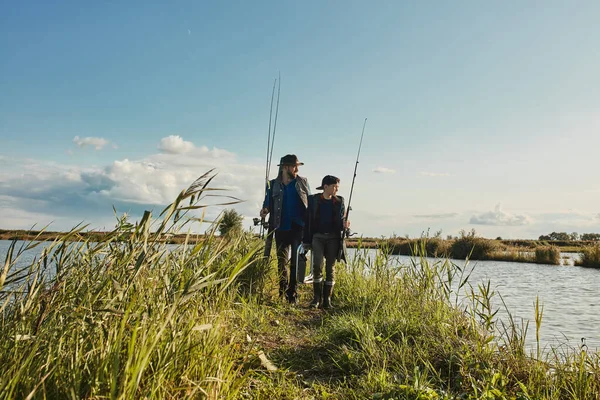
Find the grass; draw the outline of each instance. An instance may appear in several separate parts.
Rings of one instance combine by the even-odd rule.
[[[600,268],[600,244],[595,244],[597,245],[585,247],[582,251],[581,259],[576,261],[576,265],[595,268]]]
[[[69,236],[58,239],[31,265],[16,267],[24,251],[40,242],[30,242],[20,249],[14,243],[0,276],[0,398],[175,399],[184,398],[231,399],[503,399],[592,399],[600,397],[600,361],[597,353],[563,347],[527,354],[523,342],[527,329],[513,322],[499,330],[490,283],[471,286],[468,269],[442,259],[432,262],[425,258],[427,247],[423,246],[408,265],[397,264],[384,246],[375,254],[360,250],[350,266],[338,265],[333,310],[326,312],[287,305],[278,299],[275,266],[259,257],[263,243],[251,234],[233,235],[226,240],[217,240],[209,233],[202,242],[167,249],[163,236],[181,230],[195,220],[185,213],[205,207],[211,175],[204,175],[156,219],[148,213],[135,225],[124,219],[100,242],[71,242]],[[305,284],[300,289],[301,302],[308,304],[312,290]],[[542,322],[543,306],[536,301],[536,334]],[[467,303],[460,302],[458,292],[467,292]]]
[[[535,257],[536,263],[556,265],[560,265],[560,251],[558,247],[554,246],[544,246],[535,248]]]

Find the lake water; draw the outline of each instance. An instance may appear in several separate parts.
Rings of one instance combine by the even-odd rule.
[[[535,310],[534,305],[537,295],[543,308],[543,318],[540,333],[542,346],[565,344],[574,348],[581,344],[581,338],[585,338],[585,342],[591,351],[600,349],[600,300],[598,294],[598,288],[600,280],[600,270],[573,266],[573,255],[564,254],[567,265],[560,266],[522,263],[490,261],[470,261],[469,268],[474,267],[469,281],[475,289],[478,283],[490,282],[491,288],[502,296],[513,318],[520,323],[521,319],[530,321],[527,339],[527,347],[531,349],[535,348]],[[22,263],[29,263],[43,251],[41,246],[27,252],[21,260]],[[499,310],[500,318],[506,319],[506,313],[500,297],[494,296],[492,305]],[[0,241],[0,259],[3,264],[10,241]],[[400,263],[409,264],[411,259],[407,256],[393,256]],[[464,266],[465,261],[455,260],[456,265]],[[354,253],[349,248],[350,256]]]
[[[498,315],[507,322],[507,308],[514,320],[520,324],[521,320],[530,321],[526,343],[528,348],[535,349],[535,307],[536,295],[539,299],[540,305],[544,307],[540,332],[540,341],[542,346],[564,344],[577,348],[582,343],[580,338],[585,338],[585,343],[589,349],[600,349],[600,300],[598,294],[598,285],[600,281],[600,270],[573,266],[572,257],[567,265],[562,266],[494,261],[470,261],[467,269],[474,268],[468,282],[477,290],[477,284],[490,282],[490,287],[504,299],[506,309],[498,295],[492,298],[492,306],[499,309]],[[410,263],[410,256],[397,256],[400,263]],[[466,261],[454,260],[454,263],[462,267]]]

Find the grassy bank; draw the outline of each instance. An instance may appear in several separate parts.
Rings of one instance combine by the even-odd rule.
[[[203,193],[201,185],[182,194],[158,221],[148,214],[135,226],[125,220],[101,242],[70,245],[69,236],[52,244],[46,256],[25,267],[15,267],[21,254],[15,247],[0,277],[0,337],[0,398],[100,398],[123,399],[137,398],[346,399],[511,399],[591,399],[600,397],[600,367],[598,355],[562,347],[548,353],[529,355],[524,348],[524,333],[515,325],[507,327],[502,335],[497,332],[489,285],[469,289],[468,272],[446,261],[431,263],[417,259],[408,265],[398,265],[383,251],[374,256],[361,251],[349,267],[338,266],[333,310],[326,312],[287,305],[277,298],[275,267],[258,257],[263,243],[249,234],[215,240],[210,235],[200,243],[167,251],[162,236],[185,225],[185,213]],[[469,292],[470,305],[461,310],[453,286]],[[303,286],[300,295],[303,304],[310,302],[310,287]]]
[[[470,259],[475,260],[491,260],[560,265],[560,256],[561,248],[553,244],[537,241],[528,241],[526,246],[524,241],[516,247],[513,241],[509,241],[510,246],[499,240],[488,239],[476,236],[474,232],[467,233],[463,232],[459,238],[447,240],[436,237],[426,237],[415,239],[396,238],[375,240],[370,239],[353,242],[353,246],[369,248],[387,248],[392,254],[413,256],[424,254],[430,257],[439,257],[460,260]]]
[[[75,242],[83,241],[92,242],[102,242],[108,239],[115,241],[121,241],[121,238],[113,238],[114,232],[108,231],[88,231],[78,230],[69,235],[65,232],[42,230],[4,230],[0,229],[0,240],[9,240],[34,241],[32,240],[45,241],[66,240]],[[191,235],[183,233],[167,233],[160,236],[160,240],[170,244],[180,244],[187,243],[194,244],[206,239],[206,235],[202,234]]]

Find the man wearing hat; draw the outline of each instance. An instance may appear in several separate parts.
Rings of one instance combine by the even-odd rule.
[[[281,158],[279,166],[279,173],[276,179],[269,181],[260,215],[262,218],[269,214],[269,232],[274,231],[278,262],[279,282],[279,296],[285,295],[289,303],[297,304],[296,280],[297,268],[296,264],[298,247],[302,242],[304,219],[310,194],[310,189],[307,179],[298,175],[298,166],[303,165],[294,154],[288,154]],[[289,274],[289,280],[286,266],[289,246],[291,249],[291,260]]]
[[[339,178],[327,174],[322,180],[322,184],[316,189],[324,192],[309,196],[303,239],[303,244],[312,248],[313,285],[314,293],[313,300],[308,307],[315,308],[319,307],[327,309],[332,307],[331,298],[335,282],[334,277],[334,266],[339,254],[343,229],[350,227],[346,217],[344,198],[336,195],[339,188]],[[325,274],[323,274],[323,259],[325,259]]]

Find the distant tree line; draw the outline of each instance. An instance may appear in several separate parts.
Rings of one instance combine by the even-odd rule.
[[[600,241],[600,234],[596,233],[586,233],[580,234],[576,232],[569,233],[565,232],[553,232],[547,235],[543,235],[539,236],[539,240],[550,241],[575,241],[579,240],[586,241]]]

